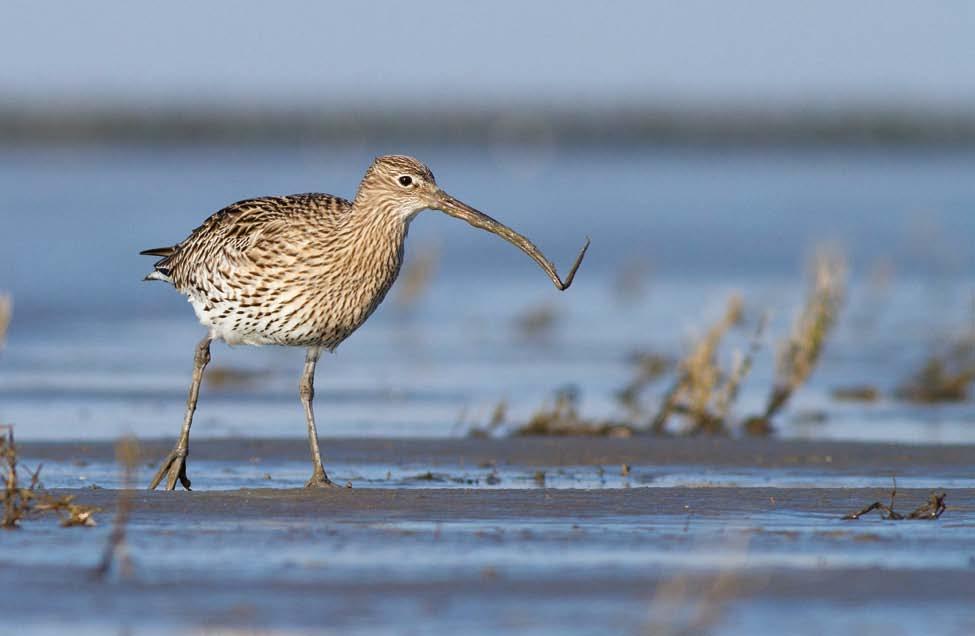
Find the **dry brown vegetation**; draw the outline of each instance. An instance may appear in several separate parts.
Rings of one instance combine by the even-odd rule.
[[[269,372],[263,371],[236,368],[225,366],[213,366],[206,369],[204,376],[204,381],[209,388],[221,390],[236,389],[251,387],[259,380],[267,376]]]
[[[785,406],[796,391],[808,381],[818,363],[830,333],[835,324],[845,296],[846,271],[845,262],[835,250],[820,250],[815,258],[809,291],[788,335],[777,348],[774,382],[764,412],[741,421],[735,420],[733,410],[743,383],[749,374],[762,345],[768,318],[763,314],[753,322],[750,343],[743,349],[734,349],[728,357],[722,355],[723,344],[730,331],[745,325],[744,302],[740,296],[731,296],[722,316],[691,344],[685,356],[678,362],[652,352],[633,355],[634,375],[617,393],[617,398],[625,413],[624,421],[601,421],[586,418],[579,414],[577,392],[560,392],[553,403],[538,410],[528,422],[513,431],[517,435],[628,435],[639,433],[670,434],[673,420],[678,420],[677,432],[687,435],[714,434],[726,435],[740,429],[749,434],[769,434],[772,430],[772,420]],[[643,396],[647,389],[675,369],[676,377],[655,406],[649,406]]]
[[[105,547],[99,564],[92,573],[95,579],[103,579],[112,569],[113,564],[117,564],[120,576],[128,576],[131,572],[131,565],[126,547],[126,528],[131,508],[131,493],[134,483],[135,469],[139,462],[140,450],[137,442],[133,436],[121,439],[116,446],[116,458],[122,470],[122,485],[119,495],[115,518],[112,529]]]
[[[764,413],[746,420],[744,429],[751,434],[766,434],[772,431],[772,420],[788,402],[794,394],[809,378],[818,363],[829,334],[835,325],[845,297],[846,283],[846,267],[844,258],[834,250],[822,249],[817,252],[814,262],[811,284],[803,307],[794,322],[790,336],[780,343],[776,357],[775,380]]]
[[[406,309],[414,306],[425,294],[438,267],[440,259],[439,249],[433,245],[423,245],[413,250],[414,255],[408,262],[399,278],[394,297],[395,304],[401,308]]]
[[[668,420],[675,416],[684,421],[682,431],[686,434],[713,434],[730,432],[731,408],[737,397],[741,383],[751,369],[753,358],[758,349],[765,319],[760,320],[753,340],[747,352],[734,351],[727,368],[721,365],[718,354],[722,340],[729,330],[741,324],[743,319],[743,302],[738,295],[729,299],[723,316],[700,338],[692,343],[688,353],[677,365],[677,378],[652,416],[642,401],[642,392],[676,366],[670,358],[644,352],[633,357],[635,368],[634,378],[618,392],[617,398],[627,412],[627,420],[621,421],[588,419],[580,415],[578,407],[579,395],[576,389],[561,390],[556,396],[553,404],[544,406],[533,414],[528,422],[514,430],[515,435],[544,435],[551,436],[586,435],[627,437],[634,434],[650,432],[660,434],[667,432]]]
[[[22,519],[27,516],[31,509],[35,496],[35,492],[39,482],[39,469],[29,474],[29,479],[27,485],[21,485],[18,461],[12,426],[0,426],[0,431],[3,435],[0,439],[0,455],[5,465],[5,471],[3,501],[3,515],[0,521],[0,528],[11,529],[18,527]]]
[[[566,388],[557,393],[553,404],[544,406],[535,412],[527,423],[515,429],[512,434],[519,436],[566,436],[575,435],[629,437],[635,432],[632,424],[592,420],[581,417],[578,410],[578,391],[573,388]]]
[[[75,503],[73,496],[53,497],[40,491],[40,467],[32,471],[20,468],[12,425],[2,425],[0,429],[0,459],[5,464],[3,498],[3,514],[0,520],[0,528],[13,529],[20,527],[21,521],[36,514],[51,512],[58,516],[62,526],[95,526],[95,521],[93,515],[98,509]],[[21,479],[21,470],[27,474],[28,478],[25,485]]]
[[[544,303],[527,308],[514,317],[513,324],[516,333],[519,338],[528,341],[542,341],[550,336],[558,321],[559,315],[555,307],[548,303]]]
[[[12,315],[13,303],[11,297],[7,294],[0,293],[0,350],[2,350],[5,344],[7,332]]]
[[[659,583],[654,590],[649,609],[649,619],[644,632],[658,636],[688,636],[709,634],[722,620],[729,606],[736,598],[749,593],[751,589],[766,584],[760,579],[746,580],[742,573],[749,549],[749,537],[743,534],[730,539],[725,549],[735,557],[735,562],[721,567],[714,573],[699,573],[683,572]]]
[[[921,368],[905,383],[895,391],[895,397],[909,401],[926,404],[963,401],[969,399],[971,386],[975,380],[975,324],[972,324],[964,333],[951,339],[941,350],[929,356]]]
[[[837,387],[831,391],[831,395],[834,400],[844,402],[874,402],[880,399],[880,392],[876,387],[868,385],[851,385],[853,386]]]
[[[931,356],[919,371],[908,382],[897,389],[896,396],[907,401],[930,404],[948,402],[960,402],[968,399],[971,385],[975,379],[975,367],[967,363],[963,366],[957,366],[953,360]]]
[[[624,262],[617,271],[613,283],[614,297],[620,302],[625,304],[636,302],[645,296],[648,286],[651,270],[649,263],[645,259],[635,258]]]
[[[685,357],[678,362],[656,354],[641,354],[633,358],[636,368],[634,378],[617,393],[617,398],[628,414],[631,429],[658,434],[668,433],[668,424],[673,419],[681,420],[681,432],[685,434],[729,434],[733,428],[732,410],[742,383],[751,370],[754,358],[760,348],[766,321],[764,314],[757,322],[751,342],[745,351],[734,350],[728,360],[722,361],[720,354],[721,345],[729,331],[744,324],[744,304],[740,296],[734,295],[728,301],[723,315],[699,338],[692,342]],[[676,377],[655,410],[651,410],[642,398],[643,392],[676,367]]]
[[[661,379],[675,367],[677,363],[672,357],[652,352],[642,351],[630,355],[630,362],[635,369],[633,378],[621,389],[616,394],[617,400],[626,411],[630,419],[639,419],[645,416],[644,407],[641,401],[643,392]]]
[[[508,406],[507,401],[501,400],[495,404],[486,425],[482,427],[480,426],[472,426],[468,432],[469,437],[485,438],[489,437],[501,428],[506,423]]]
[[[737,397],[741,383],[750,371],[754,356],[760,345],[760,339],[765,326],[765,318],[760,320],[751,345],[746,353],[735,351],[726,370],[719,361],[719,346],[729,330],[743,323],[743,302],[740,296],[735,295],[729,299],[723,317],[707,331],[704,336],[693,343],[688,354],[680,363],[677,379],[665,395],[660,407],[650,423],[650,430],[658,434],[666,432],[669,419],[675,415],[683,420],[683,432],[690,434],[725,434],[730,431],[729,420],[731,407]]]

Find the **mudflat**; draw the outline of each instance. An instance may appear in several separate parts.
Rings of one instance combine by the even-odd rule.
[[[762,440],[612,439],[325,440],[326,459],[352,477],[353,488],[314,490],[273,486],[298,482],[307,461],[302,440],[199,440],[191,447],[190,475],[201,491],[152,492],[109,488],[63,488],[80,473],[95,474],[114,457],[111,443],[21,443],[22,461],[51,471],[51,492],[100,509],[96,528],[61,528],[53,518],[27,519],[19,531],[0,532],[0,615],[22,635],[69,629],[75,634],[117,633],[397,633],[412,624],[412,633],[651,633],[780,634],[909,632],[968,633],[975,623],[970,601],[975,584],[975,483],[971,483],[972,447]],[[875,515],[851,522],[840,517],[875,500],[890,501],[890,475],[899,477],[894,507],[904,513],[923,503],[939,481],[945,484],[947,510],[939,520],[886,521]],[[92,578],[121,501],[129,510],[124,548],[107,579]],[[144,471],[170,448],[166,441],[141,444]],[[250,474],[267,470],[279,473],[259,488]],[[586,487],[552,487],[551,483],[583,483]]]
[[[383,463],[478,464],[488,462],[532,466],[645,464],[650,465],[696,464],[706,467],[719,466],[762,468],[813,466],[827,470],[860,470],[885,471],[913,468],[966,470],[975,464],[975,445],[914,445],[824,440],[781,440],[773,438],[692,438],[680,437],[637,436],[629,438],[579,437],[450,438],[338,438],[321,440],[326,460],[348,463]],[[300,439],[267,439],[228,438],[192,440],[191,457],[195,459],[238,461],[257,459],[292,461],[308,461],[307,441]],[[19,443],[22,454],[42,460],[114,460],[114,443],[105,441],[39,442]],[[163,457],[172,447],[172,439],[140,441],[144,457],[149,460]]]

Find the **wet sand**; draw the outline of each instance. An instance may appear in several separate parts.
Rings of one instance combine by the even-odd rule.
[[[537,633],[541,634],[670,633],[761,634],[972,633],[975,621],[970,601],[975,584],[975,488],[947,488],[948,509],[938,521],[840,520],[841,515],[890,494],[886,488],[818,488],[781,486],[779,477],[795,466],[814,476],[920,474],[958,480],[971,477],[972,448],[743,440],[638,439],[326,440],[327,456],[339,464],[431,466],[450,474],[467,466],[505,465],[521,473],[563,467],[675,466],[703,474],[722,465],[752,476],[748,486],[549,488],[470,488],[390,487],[377,483],[351,489],[247,488],[172,493],[132,491],[127,547],[133,570],[97,583],[91,579],[121,494],[112,488],[55,490],[102,509],[96,529],[59,528],[53,520],[28,520],[21,531],[0,533],[0,588],[17,592],[0,596],[0,613],[23,633],[136,633],[353,633]],[[191,447],[190,476],[202,484],[219,476],[206,470],[225,461],[277,465],[307,460],[302,440],[199,440]],[[23,443],[24,460],[54,466],[110,461],[112,444]],[[929,488],[911,488],[911,477],[902,477],[895,508],[906,513],[928,498]],[[169,449],[168,441],[142,444],[146,464]]]
[[[975,445],[914,445],[828,441],[781,440],[773,438],[670,438],[636,436],[632,438],[533,437],[489,439],[465,438],[433,439],[408,439],[346,438],[322,439],[322,448],[327,460],[345,463],[418,463],[475,465],[489,463],[546,467],[568,465],[701,465],[707,467],[739,467],[762,468],[806,467],[828,470],[882,471],[889,475],[892,470],[913,469],[968,472],[975,463]],[[298,461],[308,461],[308,443],[303,439],[254,439],[231,438],[191,440],[192,459],[239,461],[256,459]],[[95,460],[110,461],[114,459],[114,442],[20,442],[21,454],[45,461]],[[173,439],[140,441],[143,455],[148,461],[164,457],[172,447]]]

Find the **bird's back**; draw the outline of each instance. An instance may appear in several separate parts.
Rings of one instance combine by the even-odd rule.
[[[298,345],[334,348],[372,314],[399,272],[405,231],[368,222],[368,218],[354,213],[351,202],[331,195],[314,193],[244,200],[217,211],[178,245],[142,252],[162,256],[148,278],[170,281],[180,292],[186,294],[201,322],[216,336],[230,343]]]

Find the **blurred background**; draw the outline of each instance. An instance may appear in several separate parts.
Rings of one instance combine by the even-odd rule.
[[[972,331],[975,263],[975,6],[963,0],[838,2],[621,2],[599,9],[578,1],[465,5],[436,0],[407,3],[174,2],[153,6],[117,1],[48,4],[5,2],[0,71],[0,287],[13,299],[13,316],[0,362],[0,420],[16,423],[21,438],[113,438],[124,431],[152,437],[176,435],[199,325],[182,298],[166,285],[140,282],[152,264],[139,250],[178,242],[211,213],[233,201],[260,195],[321,191],[349,197],[375,154],[410,153],[429,164],[443,188],[530,236],[564,269],[588,234],[593,245],[572,289],[561,295],[524,255],[495,238],[433,212],[421,215],[411,228],[406,271],[382,309],[319,368],[319,406],[322,435],[459,435],[497,420],[514,427],[568,386],[587,418],[621,418],[628,408],[618,397],[647,353],[679,359],[737,293],[744,299],[746,324],[729,336],[728,348],[743,350],[763,312],[771,318],[736,407],[741,419],[762,408],[775,376],[775,343],[786,336],[804,295],[809,257],[823,243],[843,253],[850,279],[842,314],[815,375],[778,426],[779,435],[972,442],[975,416],[964,397],[933,408],[897,397],[898,389],[950,343]],[[295,387],[303,355],[294,350],[219,347],[194,430],[197,435],[303,436]],[[840,402],[834,394],[844,386],[875,388],[874,400]]]

